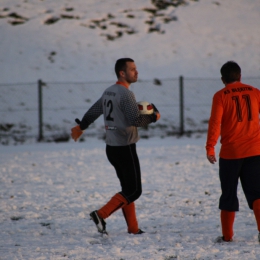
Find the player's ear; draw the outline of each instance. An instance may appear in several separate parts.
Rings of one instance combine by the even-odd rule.
[[[125,77],[125,72],[124,71],[120,71],[119,73],[121,77]]]

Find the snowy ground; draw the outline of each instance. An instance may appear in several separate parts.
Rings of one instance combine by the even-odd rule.
[[[260,252],[254,215],[248,208],[239,185],[240,210],[235,221],[235,238],[233,243],[223,244],[216,244],[212,241],[220,234],[218,202],[220,191],[218,176],[218,166],[209,164],[205,157],[205,134],[179,138],[175,137],[143,139],[138,142],[137,146],[142,172],[143,194],[136,202],[139,225],[146,233],[140,236],[128,235],[122,212],[117,212],[107,219],[107,228],[110,234],[108,238],[103,238],[97,233],[96,228],[89,219],[89,213],[103,205],[114,193],[121,190],[113,168],[106,159],[103,141],[91,138],[81,143],[72,142],[56,144],[52,143],[26,144],[18,146],[0,146],[0,260],[30,259],[35,260],[86,259],[121,260],[154,259],[158,260],[181,259],[199,260],[206,259],[259,259]]]

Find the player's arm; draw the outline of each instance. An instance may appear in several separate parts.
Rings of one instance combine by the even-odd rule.
[[[103,114],[102,102],[102,98],[101,98],[95,102],[85,114],[82,119],[80,124],[80,128],[83,130],[84,130],[92,123],[101,115]]]
[[[155,116],[156,114],[156,120],[157,122],[160,118],[160,113],[156,106],[152,103],[151,106],[152,104],[154,111]]]
[[[103,114],[102,102],[102,98],[101,98],[95,102],[87,112],[86,112],[81,121],[79,119],[75,119],[77,120],[76,122],[78,125],[72,128],[71,131],[71,137],[75,140],[73,141],[77,141],[80,136],[82,135],[84,130],[92,123],[102,114]]]
[[[221,98],[221,96],[217,94],[215,94],[213,98],[211,113],[211,115],[209,121],[208,132],[206,146],[207,158],[211,164],[216,162],[215,150],[215,146],[217,142],[220,135],[220,131],[221,123],[223,112],[223,106]]]
[[[159,114],[160,115],[158,110],[152,114],[150,115],[141,115],[139,111],[137,103],[135,97],[133,93],[129,91],[128,93],[123,96],[122,96],[120,104],[121,107],[124,112],[125,115],[132,126],[141,127],[146,126],[151,123],[154,122],[156,122],[160,117],[156,114]]]

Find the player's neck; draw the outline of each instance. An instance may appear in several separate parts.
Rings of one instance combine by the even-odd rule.
[[[225,83],[225,86],[235,84],[240,83],[240,81],[233,81],[235,82]]]
[[[119,79],[116,83],[117,84],[121,85],[128,89],[130,85],[129,83],[120,81]]]

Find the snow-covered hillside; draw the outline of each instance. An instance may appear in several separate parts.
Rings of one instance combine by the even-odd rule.
[[[101,0],[61,0],[57,1],[49,0],[0,0],[0,83],[34,82],[40,78],[46,81],[91,81],[110,80],[115,78],[113,67],[116,59],[127,56],[132,57],[136,62],[139,72],[139,79],[150,79],[155,77],[161,79],[177,77],[181,75],[188,77],[219,77],[219,67],[228,60],[235,60],[241,65],[244,77],[259,76],[260,72],[260,55],[259,51],[260,41],[260,0],[196,0],[163,1],[135,0],[126,1],[112,0],[107,1]],[[172,4],[159,6],[163,2]]]

